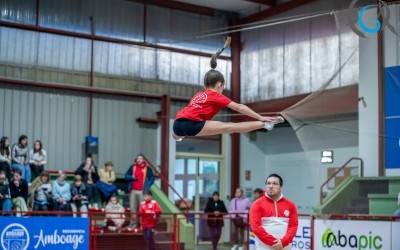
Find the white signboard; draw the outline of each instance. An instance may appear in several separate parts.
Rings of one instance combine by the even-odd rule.
[[[322,220],[318,219],[314,221],[314,250],[333,249],[344,249],[348,250],[355,249],[359,250],[364,249],[380,249],[384,250],[389,249],[400,249],[400,248],[391,248],[391,222],[379,221],[354,221],[332,220]]]
[[[394,250],[396,249],[400,249],[400,221],[398,222],[393,222],[392,225],[392,248],[390,248]]]
[[[309,219],[299,218],[299,224],[295,238],[293,239],[292,246],[291,250],[298,250],[311,249],[311,220]]]

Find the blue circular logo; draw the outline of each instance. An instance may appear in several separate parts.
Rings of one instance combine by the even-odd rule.
[[[1,245],[3,249],[4,250],[27,250],[28,248],[30,239],[29,234],[26,228],[20,224],[16,223],[13,223],[6,226],[2,232],[0,240],[1,240]]]
[[[361,10],[356,10],[356,5],[360,0],[352,0],[349,9],[350,14],[349,15],[350,26],[354,32],[359,36],[363,38],[367,38],[367,35],[377,33],[382,30],[387,26],[391,32],[398,36],[396,29],[389,23],[390,15],[389,9],[386,3],[382,0],[378,0],[378,4],[364,6],[359,9]],[[375,16],[370,16],[366,15],[366,11],[372,8],[377,8],[378,12]]]

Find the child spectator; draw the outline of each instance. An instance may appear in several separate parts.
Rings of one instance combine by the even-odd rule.
[[[48,200],[51,199],[52,189],[51,183],[49,181],[49,175],[47,171],[41,173],[40,177],[40,181],[41,181],[39,185],[35,191],[35,197],[33,209],[35,211],[49,211],[49,204]]]
[[[15,214],[19,217],[27,212],[28,212],[27,202],[28,194],[28,185],[27,181],[21,178],[21,173],[20,171],[16,169],[13,174],[13,181],[9,184],[12,201],[14,209],[18,212]]]
[[[143,230],[143,234],[146,245],[146,250],[154,250],[155,248],[154,240],[153,238],[155,229],[157,222],[158,216],[162,213],[161,209],[159,205],[156,201],[152,200],[152,192],[149,190],[143,191],[143,195],[144,201],[140,203],[139,213]]]
[[[117,231],[119,232],[125,228],[129,225],[129,221],[125,219],[125,208],[119,203],[116,195],[112,195],[105,209],[106,215],[106,226],[108,230],[113,231]]]
[[[88,198],[85,185],[82,181],[82,177],[80,175],[76,175],[74,178],[74,183],[71,188],[71,198],[72,196],[71,207],[72,211],[74,212],[73,217],[77,217],[76,213],[79,209],[80,214],[81,212],[81,217],[84,218],[88,217],[88,206],[87,208],[88,202]]]

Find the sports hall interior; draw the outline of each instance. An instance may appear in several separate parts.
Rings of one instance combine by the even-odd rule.
[[[204,213],[206,202],[216,190],[227,207],[237,188],[242,187],[245,196],[252,200],[254,188],[265,188],[266,177],[274,172],[284,179],[283,194],[295,203],[299,214],[306,218],[335,217],[358,220],[369,220],[377,216],[390,221],[394,212],[399,209],[398,198],[400,191],[400,38],[400,2],[367,0],[138,0],[0,0],[0,136],[8,136],[11,145],[17,142],[20,135],[27,135],[30,148],[35,140],[41,140],[48,158],[45,168],[54,180],[59,170],[64,171],[71,182],[73,173],[90,152],[98,169],[111,160],[117,177],[118,194],[122,204],[129,208],[129,196],[124,175],[138,154],[143,154],[156,175],[156,180],[152,187],[153,197],[160,204],[170,221],[163,223],[161,231],[175,231],[159,241],[169,242],[159,249],[211,249]],[[263,129],[243,134],[226,134],[204,137],[187,137],[180,141],[172,139],[172,127],[175,114],[187,105],[193,95],[204,89],[203,77],[210,68],[210,57],[219,50],[228,36],[232,38],[231,45],[219,56],[217,69],[226,77],[224,95],[264,116],[282,115],[286,121],[269,131]],[[141,233],[108,233],[92,230],[90,249],[114,249],[115,244],[120,243],[115,249],[129,249],[129,242],[142,243]],[[225,122],[245,122],[253,119],[224,108],[213,119]],[[221,249],[231,249],[232,226],[227,216],[220,243]],[[366,25],[374,26],[377,19],[382,29],[367,32],[357,21],[359,8],[370,5],[365,14]],[[90,138],[96,138],[96,149],[91,152]],[[304,249],[323,249],[315,246]]]

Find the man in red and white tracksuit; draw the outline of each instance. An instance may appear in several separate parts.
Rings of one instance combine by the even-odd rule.
[[[250,224],[255,236],[255,244],[257,250],[266,249],[290,249],[292,240],[295,237],[298,225],[298,217],[296,205],[282,195],[282,190],[283,180],[278,174],[270,174],[266,181],[265,195],[254,202],[250,209]]]
[[[144,200],[140,205],[139,212],[141,218],[141,222],[143,230],[143,233],[144,239],[146,243],[146,250],[153,250],[155,249],[154,240],[153,238],[154,232],[157,222],[158,216],[162,213],[161,209],[159,205],[156,201],[152,200],[152,192],[149,190],[143,192],[143,196]]]

